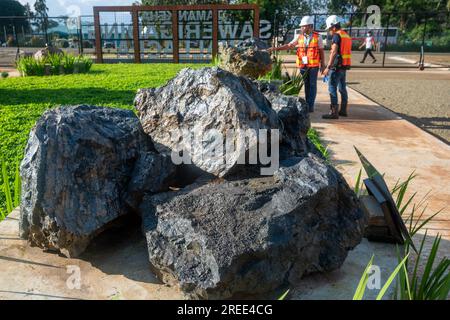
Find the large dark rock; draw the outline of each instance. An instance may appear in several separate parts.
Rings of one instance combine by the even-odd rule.
[[[266,51],[269,47],[265,42],[257,38],[250,38],[241,42],[236,46],[222,46],[220,52],[219,61],[220,59],[220,67],[237,75],[242,76],[246,76],[255,79],[268,73],[272,67],[272,62],[270,54]]]
[[[169,154],[173,151],[184,150],[193,164],[205,172],[222,177],[226,175],[236,167],[241,157],[251,149],[257,148],[258,138],[246,139],[248,130],[258,133],[260,129],[282,129],[277,114],[271,107],[270,103],[258,89],[257,85],[245,77],[239,77],[227,71],[214,67],[195,70],[191,69],[184,69],[174,78],[165,85],[159,88],[141,89],[135,99],[135,105],[144,129],[152,138],[158,151]],[[211,136],[212,129],[220,135],[229,143],[237,147],[233,152],[216,152],[218,145],[218,141]],[[190,141],[181,135],[176,135],[182,131],[188,132],[194,138]],[[219,146],[223,145],[220,141]]]
[[[362,237],[365,218],[359,208],[354,194],[337,171],[317,157],[312,155],[304,158],[291,158],[273,176],[244,178],[240,176],[230,180],[201,181],[178,192],[171,192],[145,197],[141,207],[150,260],[153,269],[163,282],[180,286],[191,298],[222,298],[250,296],[271,292],[287,282],[294,284],[304,275],[314,272],[330,271],[340,267],[347,256],[347,252],[358,244]]]
[[[280,149],[281,158],[284,159],[294,156],[298,156],[304,154],[309,148],[307,137],[307,133],[311,126],[307,103],[304,99],[296,96],[288,96],[281,93],[276,85],[265,81],[255,81],[259,89],[270,102],[272,107],[276,112],[283,125],[281,139],[282,137],[281,151]]]
[[[168,181],[174,169],[168,158],[157,154],[150,137],[145,134],[137,118],[132,111],[83,105],[85,106],[64,107],[49,110],[37,121],[36,126],[32,129],[21,166],[22,188],[20,231],[22,237],[28,239],[33,244],[46,249],[59,251],[67,256],[75,256],[83,252],[90,240],[116,218],[130,212],[138,206],[144,193],[166,190]]]

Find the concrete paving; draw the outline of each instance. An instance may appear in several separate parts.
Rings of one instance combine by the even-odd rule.
[[[137,222],[131,222],[122,227],[108,231],[96,238],[83,255],[76,259],[69,259],[54,253],[45,252],[38,248],[29,246],[26,241],[18,238],[18,224],[19,210],[15,209],[0,225],[0,267],[2,271],[0,279],[0,299],[43,299],[47,300],[88,299],[103,299],[107,300],[124,299],[185,299],[184,295],[176,288],[163,285],[150,271],[145,241]],[[364,269],[373,254],[375,254],[374,264],[380,267],[381,285],[385,281],[397,264],[395,247],[390,245],[371,243],[364,239],[362,243],[350,253],[344,264],[339,270],[323,275],[318,274],[305,277],[299,285],[291,289],[288,299],[351,299]],[[367,290],[366,299],[375,299],[378,289]],[[260,298],[274,299],[280,296],[283,290]],[[78,286],[76,275],[80,276]]]
[[[79,259],[69,259],[54,253],[46,252],[36,247],[30,247],[27,242],[18,237],[18,227],[19,210],[15,209],[5,220],[0,223],[0,270],[2,270],[0,278],[0,299],[43,299],[47,300],[88,299],[103,299],[107,300],[128,299],[184,299],[183,295],[178,289],[165,286],[150,272],[146,244],[138,223],[130,222],[124,227],[113,229],[97,237],[84,254]]]
[[[443,210],[428,226],[431,234],[440,233],[445,239],[450,240],[450,146],[441,141],[390,111],[365,97],[349,87],[349,118],[342,117],[338,120],[322,120],[321,115],[329,112],[329,97],[326,84],[319,80],[316,112],[312,114],[312,126],[317,129],[330,153],[333,163],[351,185],[353,186],[361,166],[354,148],[355,145],[380,172],[384,173],[388,184],[393,187],[398,179],[404,180],[414,171],[417,176],[410,185],[409,194],[417,193],[416,198],[417,202],[430,191],[428,199],[428,208],[423,218],[427,217],[436,211]]]

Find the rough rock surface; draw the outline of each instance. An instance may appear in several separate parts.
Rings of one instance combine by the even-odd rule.
[[[250,78],[255,79],[268,73],[271,69],[272,65],[272,61],[269,53],[263,50],[270,48],[267,44],[258,38],[251,38],[241,42],[236,46],[225,46],[220,49],[220,67],[237,75],[250,77]]]
[[[356,246],[361,240],[365,218],[358,206],[354,194],[337,171],[313,155],[303,158],[290,158],[273,176],[232,179],[227,181],[221,179],[199,182],[178,192],[170,192],[145,197],[141,209],[151,265],[156,274],[166,283],[179,285],[191,298],[224,298],[253,295],[272,291],[287,282],[294,284],[305,274],[320,271],[329,271],[340,267],[347,255],[347,251]]]
[[[292,156],[299,156],[305,153],[305,151],[309,149],[307,138],[307,133],[311,126],[307,103],[303,98],[283,95],[276,86],[264,81],[256,81],[257,84],[260,90],[270,102],[272,107],[276,112],[283,125],[282,136],[281,134],[282,141],[280,153],[283,160]]]
[[[55,47],[49,46],[46,47],[37,51],[34,55],[34,59],[39,60],[44,58],[51,54],[56,54],[60,55],[64,53],[63,52],[61,49]]]
[[[167,180],[173,170],[169,161],[162,156],[156,153],[150,137],[145,134],[137,118],[132,111],[83,105],[79,106],[63,107],[47,111],[37,122],[36,126],[32,129],[21,166],[22,190],[20,229],[21,236],[27,239],[33,244],[46,249],[59,251],[67,256],[76,256],[84,250],[91,239],[109,223],[118,217],[127,213],[134,207],[138,206],[144,193],[166,190]],[[145,162],[145,166],[138,163]]]
[[[227,71],[215,67],[195,70],[191,69],[184,69],[173,79],[164,86],[157,88],[141,89],[135,99],[135,105],[145,132],[151,136],[158,151],[168,153],[175,151],[185,150],[193,164],[204,171],[221,177],[226,175],[236,167],[239,158],[250,149],[257,147],[257,139],[246,139],[246,130],[257,132],[261,129],[280,129],[280,122],[275,111],[271,107],[270,103],[258,89],[257,85],[245,77],[239,77]],[[233,152],[226,153],[218,151],[218,140],[211,138],[211,129],[216,130],[227,142],[239,147]],[[191,140],[176,135],[178,130],[185,130],[194,136]]]

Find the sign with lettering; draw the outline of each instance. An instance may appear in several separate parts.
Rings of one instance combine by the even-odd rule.
[[[169,58],[178,63],[179,59],[188,60],[210,60],[217,54],[219,43],[226,43],[234,45],[238,42],[254,36],[264,39],[271,39],[271,21],[259,20],[259,9],[257,5],[204,5],[182,6],[159,6],[151,7],[143,6],[121,7],[94,7],[95,40],[100,37],[101,41],[96,41],[97,55],[97,61],[101,60],[103,55],[102,51],[106,46],[119,52],[134,52],[136,63],[147,59],[154,60]],[[100,12],[129,12],[129,20],[120,23],[105,21],[100,21]]]

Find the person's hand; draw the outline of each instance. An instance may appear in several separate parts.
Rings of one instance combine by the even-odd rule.
[[[324,76],[327,76],[329,72],[329,70],[327,66],[322,72],[323,77]]]
[[[320,72],[323,74],[323,73],[326,68],[325,64],[321,64],[320,68]]]
[[[275,47],[271,47],[265,50],[266,51],[270,53],[274,51],[275,51],[276,48]]]

